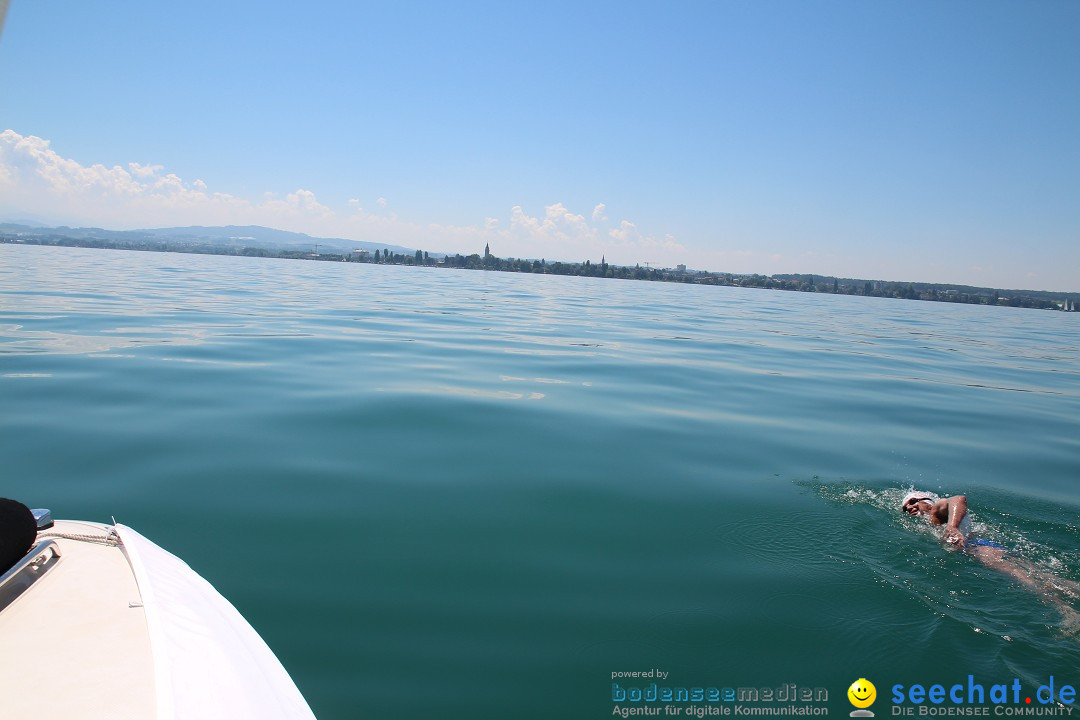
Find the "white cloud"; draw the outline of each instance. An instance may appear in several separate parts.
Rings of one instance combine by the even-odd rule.
[[[609,230],[609,236],[621,243],[628,243],[637,237],[636,225],[628,221],[622,220],[618,229]]]
[[[618,227],[608,231],[608,236],[613,239],[616,247],[650,250],[659,250],[668,252],[670,257],[677,257],[677,252],[685,250],[684,246],[677,241],[673,235],[665,234],[661,239],[650,235],[644,235],[640,232],[635,224],[626,220],[622,220]]]
[[[530,216],[519,206],[514,206],[511,210],[510,227],[504,240],[509,240],[516,249],[512,255],[519,257],[558,257],[578,260],[578,256],[589,257],[599,246],[599,235],[597,230],[588,224],[584,216],[572,212],[560,202],[545,207],[543,218]]]
[[[207,193],[206,185],[201,180],[188,185],[174,174],[162,174],[163,166],[128,163],[127,169],[117,164],[110,168],[100,164],[85,166],[52,150],[48,141],[34,136],[22,136],[10,129],[0,133],[0,182],[3,188],[3,203],[6,209],[20,210],[47,216],[69,218],[73,221],[123,227],[137,227],[151,217],[159,217],[167,222],[196,206],[212,208],[220,215],[223,210],[238,211],[251,204],[228,195]]]
[[[161,165],[142,165],[136,162],[129,162],[128,166],[132,174],[140,178],[151,177],[165,168]]]
[[[194,224],[266,224],[293,230],[307,231],[308,226],[329,220],[335,213],[320,202],[310,190],[299,189],[279,200],[269,193],[260,204],[226,193],[212,192],[201,178],[189,183],[174,173],[166,173],[162,165],[131,163],[109,167],[99,164],[84,166],[55,152],[48,141],[34,136],[24,136],[7,129],[0,136],[0,208],[14,214],[29,213],[69,223],[98,225],[118,229]]]
[[[314,193],[308,190],[299,189],[295,192],[290,194],[286,197],[286,204],[291,208],[302,209],[308,211],[314,211],[323,214],[328,214],[332,212],[328,207],[318,202]]]
[[[669,250],[681,251],[685,250],[685,246],[678,242],[674,236],[670,234],[665,234],[662,240],[657,243],[657,247],[663,248]]]
[[[540,223],[538,218],[531,217],[526,214],[521,206],[516,205],[511,208],[511,228],[521,229],[529,233],[534,233],[538,231]]]
[[[685,247],[669,234],[658,237],[642,233],[635,224],[623,219],[617,227],[604,232],[580,214],[574,213],[561,203],[545,206],[543,216],[531,216],[520,206],[512,207],[509,230],[501,232],[500,242],[508,243],[512,251],[504,254],[517,257],[556,257],[561,259],[578,260],[606,256],[610,262],[629,264],[641,261],[641,253],[646,252],[673,265],[680,261]]]
[[[630,264],[640,261],[645,250],[654,261],[681,262],[681,246],[671,235],[652,236],[641,232],[634,223],[623,219],[617,228],[604,233],[595,223],[607,221],[604,203],[593,207],[590,219],[558,202],[545,206],[542,215],[530,216],[520,204],[511,207],[507,218],[485,217],[475,225],[462,226],[412,223],[397,216],[365,213],[358,198],[351,198],[338,210],[320,201],[312,189],[300,188],[285,194],[265,193],[256,201],[213,190],[200,178],[189,182],[159,164],[130,162],[110,167],[99,164],[85,166],[54,151],[47,140],[6,130],[0,133],[0,212],[16,217],[34,215],[70,225],[91,225],[115,229],[185,225],[262,225],[317,235],[383,242],[439,252],[481,253],[485,243],[491,243],[492,252],[503,257],[542,258],[576,261],[606,257],[610,262]],[[389,206],[385,196],[374,201],[381,209]],[[667,252],[666,258],[659,257],[658,249]]]

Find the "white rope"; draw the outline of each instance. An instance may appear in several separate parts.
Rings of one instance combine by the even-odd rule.
[[[38,533],[38,538],[55,538],[101,544],[115,547],[121,544],[120,540],[115,531],[110,531],[109,535],[99,535],[81,534],[65,533],[44,531]]]

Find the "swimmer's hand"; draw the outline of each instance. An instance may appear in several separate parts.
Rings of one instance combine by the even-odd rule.
[[[960,547],[964,547],[966,543],[966,540],[963,534],[956,528],[946,528],[944,535],[944,539],[947,544],[954,545]]]

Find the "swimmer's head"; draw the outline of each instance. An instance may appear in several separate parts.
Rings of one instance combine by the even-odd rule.
[[[906,494],[901,504],[901,510],[906,513],[913,515],[921,514],[930,512],[936,500],[931,494],[914,490]]]

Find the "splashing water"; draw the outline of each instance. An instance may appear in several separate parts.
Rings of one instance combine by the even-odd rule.
[[[844,554],[851,561],[865,564],[884,582],[917,598],[939,617],[948,617],[970,623],[975,631],[984,633],[1013,620],[995,616],[994,594],[1004,593],[1011,599],[1018,599],[1012,591],[1022,585],[1061,614],[1056,628],[1069,636],[1080,634],[1080,615],[1074,607],[1080,596],[1080,584],[1077,579],[1080,557],[1070,546],[1076,528],[1065,511],[1019,496],[1008,496],[995,490],[968,497],[973,535],[1005,546],[1006,552],[970,547],[963,553],[941,542],[941,530],[923,519],[899,512],[902,500],[909,492],[926,490],[888,481],[827,483],[817,479],[798,483],[830,503],[868,509],[880,527],[881,541],[852,543]],[[983,552],[1000,555],[1000,562],[971,562]],[[958,493],[942,489],[930,492],[944,498]],[[1013,614],[1014,606],[998,608],[1003,616]],[[1003,630],[995,634],[1010,642],[1015,638]]]

